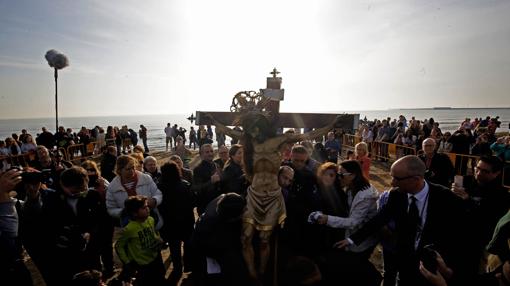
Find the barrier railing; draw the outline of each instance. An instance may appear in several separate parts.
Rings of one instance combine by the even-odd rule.
[[[9,155],[1,157],[0,156],[0,161],[2,160],[8,164],[12,166],[18,166],[27,167],[29,166],[28,162],[30,162],[30,155],[27,153],[23,153],[25,154],[13,155]]]
[[[101,147],[99,142],[95,141],[94,141],[87,144],[86,149],[87,154],[85,154],[89,157],[91,157],[95,158],[101,156],[102,152],[102,147]]]
[[[86,146],[85,148],[84,144],[74,144],[67,147],[68,160],[71,161],[77,160],[82,158],[86,156]]]
[[[415,155],[417,150],[413,147],[386,142],[376,141],[375,142],[367,143],[368,147],[368,152],[370,155],[371,159],[380,159],[383,161],[392,161],[396,160],[401,157],[407,155]],[[350,150],[353,150],[356,144],[362,141],[362,137],[357,135],[351,135],[345,134],[343,137],[343,142],[342,146],[343,151],[346,148]]]
[[[480,157],[480,156],[452,153],[444,153],[449,156],[450,160],[454,166],[455,168],[455,174],[458,175],[473,175],[474,173],[474,169]]]
[[[394,161],[404,156],[409,155],[416,155],[416,149],[409,146],[379,141],[371,142],[371,149],[370,153],[372,159],[379,159],[382,161]]]
[[[409,155],[411,154],[416,155],[416,149],[412,147],[401,145],[384,142],[372,142],[368,144],[369,152],[371,159],[381,159],[391,161],[399,158],[405,155]],[[449,157],[455,169],[455,173],[458,175],[474,175],[474,169],[479,159],[479,156],[451,153],[444,153]],[[353,150],[356,144],[362,141],[362,137],[355,135],[350,135],[347,134],[343,135],[342,150]],[[502,183],[506,188],[510,188],[510,161],[506,161],[504,167],[502,177]]]
[[[362,137],[356,135],[344,134],[342,139],[342,145],[348,147],[350,147],[354,148],[354,146],[358,143],[362,141]]]

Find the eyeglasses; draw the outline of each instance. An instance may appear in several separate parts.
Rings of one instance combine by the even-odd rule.
[[[416,177],[416,175],[413,175],[404,177],[391,176],[393,180],[397,181],[401,181],[414,177]]]
[[[343,177],[348,176],[352,174],[353,173],[347,172],[339,172],[338,175],[340,178],[345,178]]]

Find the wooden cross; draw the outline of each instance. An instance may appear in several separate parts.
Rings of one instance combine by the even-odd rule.
[[[279,105],[283,98],[284,91],[281,87],[282,78],[275,76],[281,72],[278,72],[275,67],[271,73],[273,77],[267,77],[267,89],[261,89],[261,95],[271,98],[265,108],[270,112],[273,124],[278,128],[319,128],[327,125],[334,121],[336,117],[340,115],[342,117],[335,126],[335,128],[341,128],[345,130],[353,130],[357,129],[359,118],[359,114],[339,114],[313,113],[279,113]],[[227,126],[234,126],[236,120],[239,116],[239,112],[196,111],[196,118],[188,118],[193,124],[193,119],[196,119],[196,125],[214,125],[210,118],[204,116],[205,112],[213,116],[217,121]]]
[[[269,74],[272,74],[274,79],[275,77],[276,79],[277,74],[281,73],[278,71],[277,70],[275,67],[272,72]]]

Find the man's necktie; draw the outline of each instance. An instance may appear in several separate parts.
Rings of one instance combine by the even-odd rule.
[[[410,236],[409,239],[412,244],[413,248],[416,240],[416,238],[417,232],[421,224],[421,220],[419,214],[418,208],[416,202],[417,201],[416,197],[412,196],[410,197],[411,201],[411,202],[409,206],[408,214],[409,228],[410,233],[409,231]]]

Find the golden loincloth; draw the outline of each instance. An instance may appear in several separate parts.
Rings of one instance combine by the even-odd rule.
[[[282,225],[286,217],[286,212],[284,199],[280,188],[272,191],[256,191],[250,186],[248,189],[246,198],[247,202],[245,210],[243,214],[243,222],[245,222],[254,225],[255,229],[262,231],[270,231],[277,225]]]

